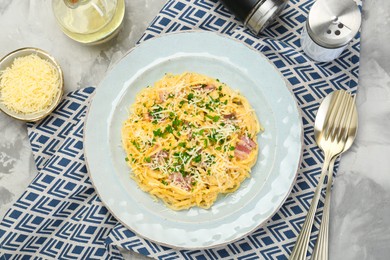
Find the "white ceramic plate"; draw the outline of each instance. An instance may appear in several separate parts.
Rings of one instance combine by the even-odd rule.
[[[190,32],[173,34],[148,40],[132,50],[109,72],[98,88],[89,111],[85,135],[85,151],[91,179],[103,202],[114,216],[128,228],[143,237],[158,243],[174,247],[191,249],[212,247],[234,241],[249,233],[268,220],[280,207],[288,195],[294,183],[301,156],[301,143],[302,135],[301,120],[296,104],[281,75],[260,53],[247,47],[241,43],[211,32]],[[135,95],[146,86],[151,85],[167,72],[180,73],[185,71],[202,73],[221,80],[234,89],[239,89],[255,109],[258,117],[266,131],[257,138],[260,148],[258,161],[252,170],[251,178],[247,179],[237,191],[227,196],[221,196],[209,210],[194,208],[179,212],[168,209],[162,202],[156,202],[146,193],[139,189],[137,185],[130,177],[130,170],[125,162],[125,153],[121,146],[121,138],[120,134],[123,121],[128,117],[128,108],[135,100]]]

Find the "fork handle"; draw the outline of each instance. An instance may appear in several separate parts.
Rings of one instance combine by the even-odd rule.
[[[333,177],[333,170],[336,157],[331,160],[329,167],[328,174],[328,180],[325,199],[321,224],[317,240],[314,249],[313,254],[311,260],[328,260],[328,247],[329,225],[329,213],[330,207],[331,189]]]
[[[323,184],[328,168],[330,161],[334,156],[328,153],[325,153],[324,163],[322,169],[318,184],[316,189],[307,215],[305,221],[303,225],[292,253],[289,258],[291,260],[305,260],[312,227],[322,188]]]

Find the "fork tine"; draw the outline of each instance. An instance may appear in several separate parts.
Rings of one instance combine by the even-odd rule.
[[[339,128],[339,129],[336,134],[336,139],[337,141],[341,140],[345,133],[347,124],[348,124],[348,119],[351,106],[351,98],[349,94],[346,94],[347,99],[346,102],[346,107],[345,105],[343,116],[340,123]]]
[[[338,110],[340,104],[339,101],[340,95],[340,91],[336,91],[332,94],[334,95],[331,100],[330,104],[330,108],[329,111],[326,116],[324,123],[324,133],[325,139],[329,139],[328,138],[333,127],[333,124],[335,116]]]
[[[344,106],[345,106],[344,102],[345,96],[343,91],[339,90],[338,92],[337,90],[337,98],[331,112],[330,113],[329,119],[327,123],[326,131],[325,136],[326,139],[330,138],[334,141],[334,134],[336,130],[336,129],[339,125],[339,119],[344,111]]]
[[[341,103],[340,107],[340,111],[338,112],[334,123],[335,125],[331,134],[331,139],[332,141],[337,140],[338,142],[342,131],[345,127],[347,114],[348,113],[349,99],[349,94],[345,91],[341,91],[342,95]]]
[[[330,117],[331,111],[333,111],[333,109],[335,105],[336,101],[338,98],[339,91],[335,91],[334,93],[333,91],[333,96],[330,102],[329,106],[329,110],[330,112],[326,114],[325,123],[328,122]]]
[[[352,121],[354,113],[355,107],[355,96],[353,97],[349,95],[349,105],[347,109],[347,113],[348,112],[345,119],[345,126],[343,130],[340,134],[339,140],[344,141],[346,140],[348,136],[348,132],[350,128]]]

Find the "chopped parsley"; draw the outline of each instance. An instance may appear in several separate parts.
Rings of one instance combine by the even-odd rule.
[[[205,108],[211,111],[215,111],[214,110],[211,106],[211,102],[207,103],[206,103],[205,107],[207,107]]]
[[[206,115],[206,117],[210,119],[214,122],[218,122],[220,118],[220,116],[214,116]]]
[[[140,150],[140,146],[134,139],[132,142],[133,146],[134,145],[137,150]]]
[[[193,132],[193,135],[196,135],[203,136],[205,130],[203,129],[202,129],[198,132]]]
[[[153,133],[155,137],[163,137],[163,133],[160,128],[156,130],[153,130]]]
[[[215,131],[211,131],[213,132],[211,133],[207,136],[209,140],[211,143],[211,144],[215,144],[217,141],[216,135]]]
[[[204,147],[207,148],[208,146],[208,139],[204,139]]]
[[[164,134],[167,133],[171,133],[172,134],[173,133],[173,129],[171,125],[169,125],[165,128],[164,133]]]
[[[158,105],[159,106],[157,106],[152,110],[150,110],[148,111],[150,115],[151,116],[155,119],[161,119],[162,117],[161,113],[158,113],[164,110],[163,109],[162,107]]]
[[[177,130],[177,129],[181,124],[183,122],[176,117],[172,122],[172,125],[175,130]]]
[[[197,163],[201,162],[202,158],[200,153],[199,155],[198,155],[192,160],[196,163]]]

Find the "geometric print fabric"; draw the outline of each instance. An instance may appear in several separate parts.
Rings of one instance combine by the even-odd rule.
[[[327,63],[315,63],[305,56],[300,47],[299,39],[308,12],[314,1],[289,1],[288,5],[279,18],[258,37],[242,26],[227,9],[216,0],[169,0],[141,38],[139,43],[161,34],[197,29],[217,32],[238,40],[259,51],[269,59],[284,77],[290,90],[293,94],[300,109],[304,134],[302,159],[296,182],[289,197],[277,213],[263,226],[248,236],[228,245],[204,250],[176,250],[142,239],[119,223],[115,219],[106,209],[97,195],[89,179],[83,153],[83,129],[86,111],[94,92],[94,88],[86,88],[68,94],[55,111],[41,122],[28,125],[28,132],[37,168],[39,172],[25,192],[7,213],[0,225],[0,256],[12,259],[27,257],[50,259],[122,259],[117,246],[159,259],[287,259],[292,250],[310,205],[321,169],[323,157],[314,140],[313,127],[316,112],[322,99],[330,92],[341,88],[356,93],[359,70],[360,35],[359,33],[338,59]],[[319,204],[309,247],[309,255],[314,246],[322,212],[322,203]]]
[[[194,0],[190,1],[176,0],[167,3],[142,37],[140,42],[161,34],[197,29],[217,32],[231,37],[257,50],[267,57],[284,77],[290,90],[293,94],[300,109],[304,134],[303,147],[303,157],[296,182],[289,197],[281,208],[268,223],[248,236],[234,243],[212,249],[191,251],[170,249],[140,238],[120,224],[114,228],[109,237],[115,245],[139,252],[157,258],[165,259],[175,256],[186,259],[216,259],[232,257],[246,259],[287,259],[292,250],[310,205],[321,169],[323,160],[323,156],[314,139],[313,128],[316,112],[322,99],[329,93],[338,89],[344,89],[355,93],[357,88],[359,65],[360,41],[360,34],[356,35],[348,47],[337,60],[326,63],[316,63],[310,60],[302,51],[300,47],[300,35],[308,13],[314,1],[289,1],[288,5],[278,19],[265,30],[258,38],[247,29],[218,1]],[[320,201],[310,242],[309,255],[313,249],[319,226],[323,205]]]
[[[88,176],[83,153],[83,128],[87,109],[95,89],[90,87],[68,94],[53,113],[39,123],[28,125],[28,132],[38,173],[26,190],[13,206],[9,209],[0,225],[0,255],[6,259],[27,259],[31,258],[44,259],[101,259],[109,256],[121,258],[119,250],[114,246],[108,247],[105,241],[108,235],[117,222],[103,205],[96,193]]]

